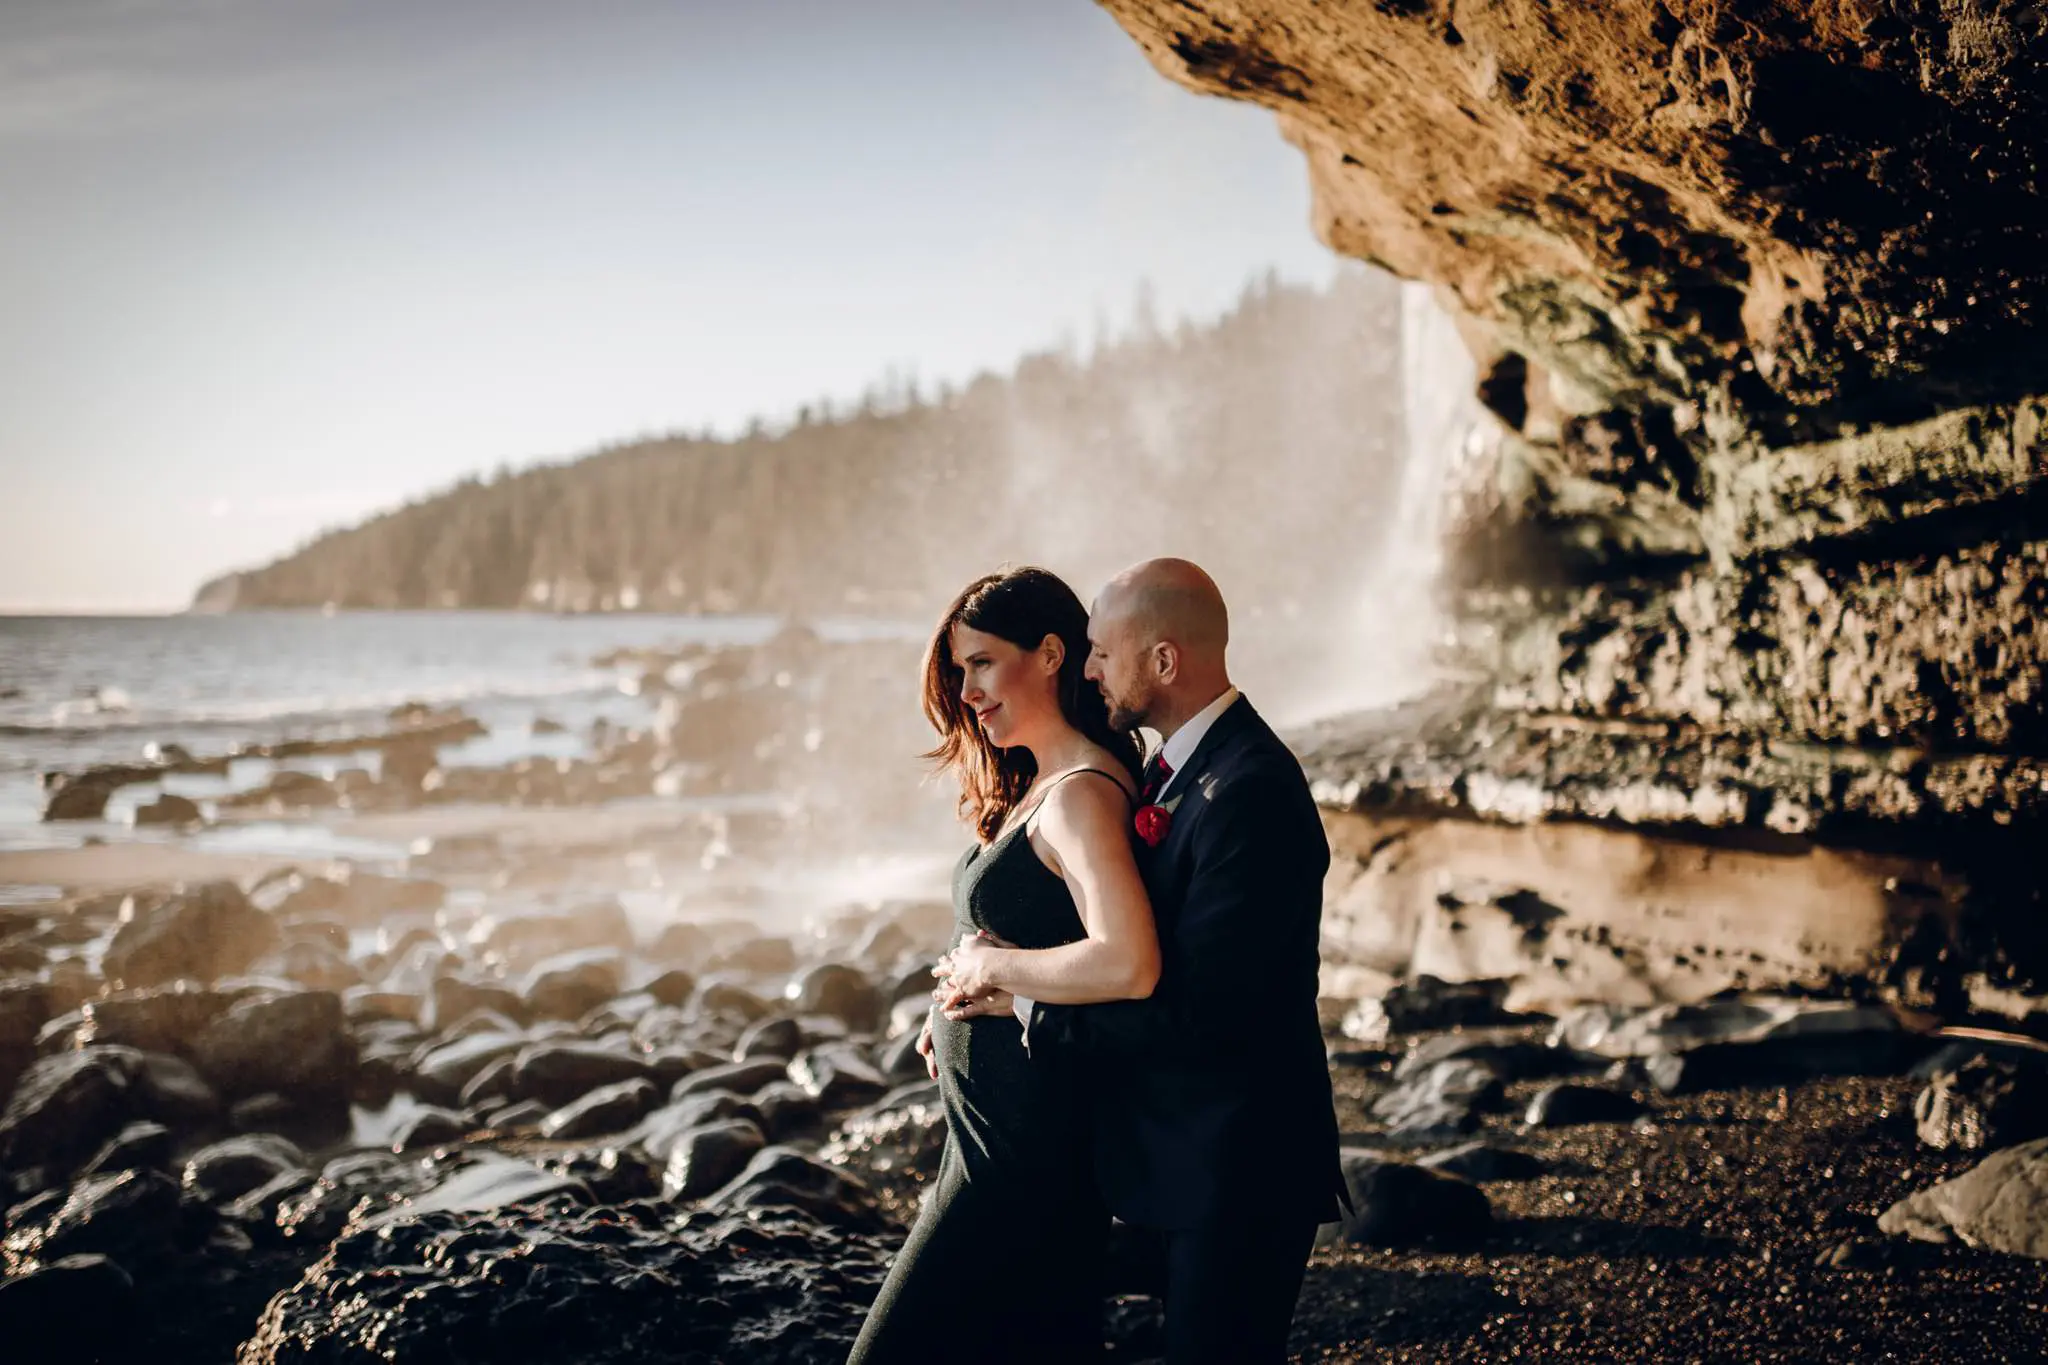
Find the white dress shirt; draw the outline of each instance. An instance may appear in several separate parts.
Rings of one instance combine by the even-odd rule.
[[[1183,725],[1161,744],[1159,756],[1173,773],[1153,800],[1161,804],[1167,793],[1172,790],[1192,756],[1216,721],[1242,694],[1234,687],[1230,687]]]
[[[1180,727],[1162,743],[1158,755],[1172,772],[1153,800],[1154,804],[1160,804],[1179,779],[1185,766],[1215,722],[1242,694],[1232,685]],[[1013,1012],[1025,1029],[1027,1046],[1031,1011],[1036,1001],[1013,993]]]

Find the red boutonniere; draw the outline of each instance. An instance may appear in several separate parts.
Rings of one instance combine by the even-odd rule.
[[[1167,836],[1170,829],[1172,817],[1169,808],[1153,804],[1139,807],[1134,814],[1134,828],[1139,837],[1150,847],[1157,847]]]

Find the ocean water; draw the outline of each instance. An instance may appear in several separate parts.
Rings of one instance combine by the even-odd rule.
[[[127,811],[157,794],[154,785],[123,788],[103,822],[41,823],[40,773],[143,759],[147,744],[175,742],[200,757],[225,753],[241,742],[379,732],[392,708],[411,701],[460,708],[485,723],[491,734],[443,753],[450,763],[498,764],[526,754],[575,755],[596,718],[628,725],[644,723],[648,708],[634,691],[636,669],[598,667],[596,658],[615,649],[759,643],[784,624],[773,616],[561,615],[503,612],[318,613],[309,611],[149,617],[0,617],[0,848],[61,847],[125,832]],[[915,638],[918,630],[905,623],[841,618],[806,622],[826,639]],[[167,789],[200,798],[262,780],[268,769],[262,760],[239,760],[228,778],[179,777]],[[226,829],[203,837],[255,844],[287,833]],[[564,733],[535,736],[530,722],[542,714],[564,725]],[[292,764],[319,772],[322,759]],[[331,768],[360,763],[337,755]]]

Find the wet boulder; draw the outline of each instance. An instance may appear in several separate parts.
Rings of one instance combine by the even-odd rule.
[[[759,995],[727,976],[700,978],[692,1002],[694,1011],[702,1016],[729,1015],[746,1022],[755,1021],[773,1012],[773,1007]]]
[[[390,1145],[393,1151],[406,1152],[429,1148],[460,1140],[472,1129],[473,1125],[465,1113],[436,1106],[422,1106],[405,1120],[394,1133]]]
[[[134,918],[120,925],[102,960],[105,975],[132,988],[164,984],[182,978],[205,982],[243,972],[278,945],[280,932],[272,917],[253,905],[234,882],[220,881],[187,888],[159,903],[138,910]]]
[[[54,1163],[68,1166],[89,1156],[136,1114],[137,1098],[132,1089],[142,1061],[142,1053],[127,1047],[95,1046],[40,1059],[25,1072],[0,1115],[0,1168],[19,1168]]]
[[[510,1099],[516,1067],[517,1053],[499,1057],[484,1067],[460,1090],[459,1103],[465,1109],[474,1109],[494,1103],[502,1103]],[[543,1104],[544,1110],[553,1107]]]
[[[179,1183],[169,1175],[153,1170],[127,1170],[86,1179],[74,1186],[62,1205],[43,1222],[11,1229],[1,1246],[9,1272],[15,1274],[71,1255],[99,1253],[134,1268],[162,1258],[175,1248],[183,1230]]]
[[[676,1083],[669,1097],[673,1103],[695,1093],[724,1090],[743,1096],[750,1096],[772,1082],[789,1079],[789,1065],[778,1058],[769,1057],[758,1060],[737,1062],[696,1071]]]
[[[669,1199],[697,1199],[721,1188],[745,1170],[749,1161],[767,1145],[761,1129],[749,1120],[736,1118],[716,1121],[678,1133],[668,1147],[668,1155],[662,1178],[662,1194]]]
[[[204,823],[204,812],[198,804],[189,798],[170,793],[161,793],[155,801],[140,805],[133,811],[133,822],[137,827],[160,826],[185,826]]]
[[[63,775],[49,787],[42,818],[46,822],[101,819],[112,796],[124,783],[116,776],[88,772],[83,774]]]
[[[744,1120],[766,1131],[761,1109],[749,1100],[727,1091],[697,1093],[650,1112],[627,1138],[658,1163],[665,1163],[671,1154],[674,1143],[685,1133],[709,1124],[730,1120]]]
[[[554,956],[533,967],[525,979],[523,994],[528,1018],[575,1020],[619,994],[625,973],[625,955],[614,949],[597,948]]]
[[[1989,1151],[2048,1135],[2048,1075],[2036,1068],[1974,1056],[1934,1072],[1927,1087],[1915,1098],[1914,1111],[1920,1141],[1937,1150]]]
[[[854,959],[875,973],[886,974],[904,957],[917,951],[920,946],[901,924],[892,919],[877,919],[864,926],[853,944],[851,954]]]
[[[288,1200],[304,1195],[316,1183],[318,1176],[314,1171],[302,1168],[284,1170],[268,1181],[226,1203],[220,1211],[223,1216],[242,1226],[255,1243],[272,1246],[283,1240],[276,1221],[279,1211]]]
[[[1464,982],[1448,982],[1424,973],[1411,980],[1398,983],[1379,997],[1360,1000],[1342,1019],[1339,1030],[1347,1037],[1361,1042],[1377,1042],[1396,1035],[1498,1024],[1508,1018],[1503,1008],[1510,982],[1494,979]]]
[[[368,985],[357,985],[341,991],[345,1014],[353,1027],[374,1021],[395,1022],[417,1025],[422,1017],[421,997],[404,992],[384,990]]]
[[[659,973],[641,988],[661,1006],[678,1007],[687,1003],[695,993],[698,979],[691,972],[678,968],[672,968]]]
[[[792,1080],[773,1081],[750,1097],[760,1116],[759,1121],[763,1131],[771,1141],[782,1142],[812,1130],[822,1122],[823,1110],[815,1097]]]
[[[306,1099],[272,1093],[265,1093],[237,1100],[228,1107],[229,1127],[237,1133],[248,1134],[277,1133],[286,1135],[305,1146],[323,1148],[346,1138],[350,1131],[350,1120],[345,1096],[328,1096]]]
[[[277,1237],[288,1243],[309,1246],[323,1246],[340,1233],[357,1207],[382,1206],[423,1190],[433,1177],[417,1160],[384,1151],[353,1152],[330,1160],[310,1185],[281,1199],[275,1206],[274,1223]]]
[[[124,1045],[151,1052],[187,1054],[199,1035],[234,1004],[234,997],[228,993],[183,984],[122,993],[82,1004],[72,1039],[73,1047],[100,1044]]]
[[[219,1095],[191,1063],[172,1054],[144,1053],[140,1057],[134,1073],[133,1088],[138,1112],[180,1131],[203,1127],[216,1119],[222,1109]]]
[[[637,1021],[659,1007],[659,1003],[652,995],[642,991],[633,991],[615,997],[593,1009],[576,1021],[576,1031],[587,1036],[597,1037],[613,1033],[630,1034]]]
[[[768,1146],[754,1155],[740,1174],[706,1200],[706,1207],[722,1214],[791,1206],[834,1228],[858,1231],[881,1231],[892,1224],[866,1183],[851,1172],[826,1164],[789,1146]]]
[[[672,1049],[694,1047],[708,1035],[698,1016],[683,1007],[658,1005],[644,1013],[634,1022],[630,1035],[636,1046],[646,1049]]]
[[[774,1058],[786,1061],[796,1055],[804,1045],[805,1040],[803,1027],[797,1019],[782,1014],[755,1021],[746,1028],[735,1047],[733,1057],[736,1062]]]
[[[789,1064],[788,1076],[814,1096],[825,1110],[836,1110],[868,1104],[888,1093],[892,1087],[888,1079],[855,1048],[847,1044],[826,1044],[807,1051]]]
[[[520,1033],[537,1039],[550,1036],[554,1033],[575,1031],[557,1021],[544,1021],[540,1026],[523,1026],[513,1017],[489,1009],[477,1008],[438,1029],[438,1041],[448,1042],[480,1034],[507,1034]]]
[[[283,978],[308,989],[340,993],[363,984],[362,972],[344,953],[324,941],[301,940],[287,945],[265,963],[266,969]]]
[[[526,1023],[526,1000],[520,993],[506,986],[469,980],[453,974],[445,974],[436,978],[432,987],[432,1025],[438,1029],[443,1029],[479,1010],[489,1011],[517,1023]]]
[[[503,1132],[516,1129],[535,1128],[553,1112],[550,1107],[537,1101],[521,1101],[486,1110],[484,1118],[486,1126],[494,1131]]]
[[[478,1034],[428,1046],[413,1058],[412,1086],[422,1099],[439,1104],[454,1103],[478,1074],[498,1059],[515,1055],[530,1044],[527,1035],[516,1032],[493,1032]]]
[[[825,963],[810,969],[798,980],[795,1004],[800,1013],[828,1015],[842,1020],[851,1030],[871,1031],[881,1024],[886,1011],[881,993],[860,970],[840,963]]]
[[[632,1079],[600,1087],[549,1114],[540,1124],[541,1135],[549,1140],[579,1139],[622,1133],[655,1107],[659,1093],[651,1081],[643,1079]]]
[[[170,1161],[175,1141],[172,1131],[161,1123],[149,1120],[138,1120],[127,1124],[94,1155],[79,1172],[80,1178],[132,1169],[164,1169]]]
[[[1467,1243],[1483,1235],[1492,1224],[1491,1208],[1484,1193],[1466,1181],[1412,1164],[1388,1160],[1366,1151],[1347,1149],[1340,1156],[1352,1207],[1335,1230],[1327,1228],[1317,1237],[1324,1244],[1340,1239],[1362,1245],[1386,1247],[1407,1247],[1430,1243],[1453,1245]]]
[[[193,1061],[213,1086],[228,1098],[273,1092],[297,1098],[344,1101],[350,1092],[357,1055],[355,1040],[347,1027],[339,995],[328,991],[306,991],[248,999],[238,1002],[206,1029],[193,1046]]]
[[[516,1055],[505,1094],[513,1100],[535,1099],[559,1108],[592,1090],[621,1083],[647,1080],[649,1069],[645,1056],[614,1045],[576,1040],[561,1040],[531,1044]]]
[[[663,1360],[747,1361],[765,1365],[837,1365],[845,1359],[881,1278],[890,1240],[824,1226],[794,1211],[764,1211],[750,1218],[695,1214],[675,1223],[656,1206],[628,1205],[600,1210],[514,1207],[487,1212],[418,1212],[345,1235],[291,1288],[272,1298],[238,1357],[239,1365],[305,1365],[376,1358],[388,1365],[438,1365],[459,1360],[533,1359],[537,1343],[575,1342],[574,1359],[587,1365]]]
[[[1426,1145],[1457,1141],[1477,1127],[1479,1110],[1497,1108],[1505,1095],[1500,1075],[1485,1062],[1469,1057],[1458,1057],[1439,1062],[1403,1079],[1372,1101],[1371,1113],[1388,1127],[1388,1140],[1408,1145]]]
[[[1596,1086],[1561,1083],[1546,1087],[1533,1097],[1524,1114],[1524,1123],[1533,1128],[1553,1128],[1598,1123],[1629,1122],[1645,1112],[1645,1107],[1629,1094]]]
[[[364,1049],[359,1055],[349,1094],[350,1103],[371,1109],[383,1108],[409,1080],[410,1073],[406,1061],[406,1049],[381,1044]]]
[[[228,1203],[286,1174],[305,1171],[309,1164],[305,1152],[287,1139],[274,1133],[257,1133],[230,1138],[197,1150],[186,1160],[180,1183],[189,1196],[206,1204]]]

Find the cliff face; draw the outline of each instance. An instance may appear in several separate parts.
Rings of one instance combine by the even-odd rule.
[[[1433,283],[1461,319],[1497,429],[1456,490],[1446,592],[1474,686],[1403,715],[1319,731],[1307,753],[1327,804],[1375,825],[1362,850],[1414,845],[1417,812],[1528,827],[1591,824],[1631,843],[1589,892],[1584,839],[1564,870],[1555,843],[1484,855],[1497,876],[1635,908],[1601,920],[1669,959],[1746,963],[1766,978],[1871,971],[1953,998],[1959,981],[2048,981],[2037,846],[2048,801],[2048,638],[2037,624],[2047,601],[2048,307],[2048,7],[1994,0],[1391,0],[1332,5],[1303,0],[1104,0],[1161,70],[1186,86],[1266,105],[1312,167],[1318,230],[1335,249]],[[1855,930],[1832,947],[1748,964],[1743,915],[1658,908],[1660,875],[1618,874],[1650,839],[1690,848],[1738,846],[1808,874],[1822,849],[1857,882]],[[1559,940],[1521,924],[1488,961],[1556,962]],[[1637,973],[1653,994],[1741,983],[1746,967],[1717,968],[1684,988],[1662,967]],[[1383,851],[1351,865],[1360,887],[1389,875]],[[1378,963],[1414,966],[1415,937]]]
[[[2048,238],[2041,174],[2048,16],[2038,5],[1958,0],[1494,0],[1392,0],[1334,5],[1302,0],[1107,0],[1164,72],[1195,88],[1266,104],[1311,161],[1320,230],[1333,248],[1445,286],[1512,351],[1544,366],[1570,415],[1661,410],[1678,435],[1714,419],[1778,436],[1830,434],[1846,422],[1896,419],[2026,393],[2041,355],[2042,249]]]

